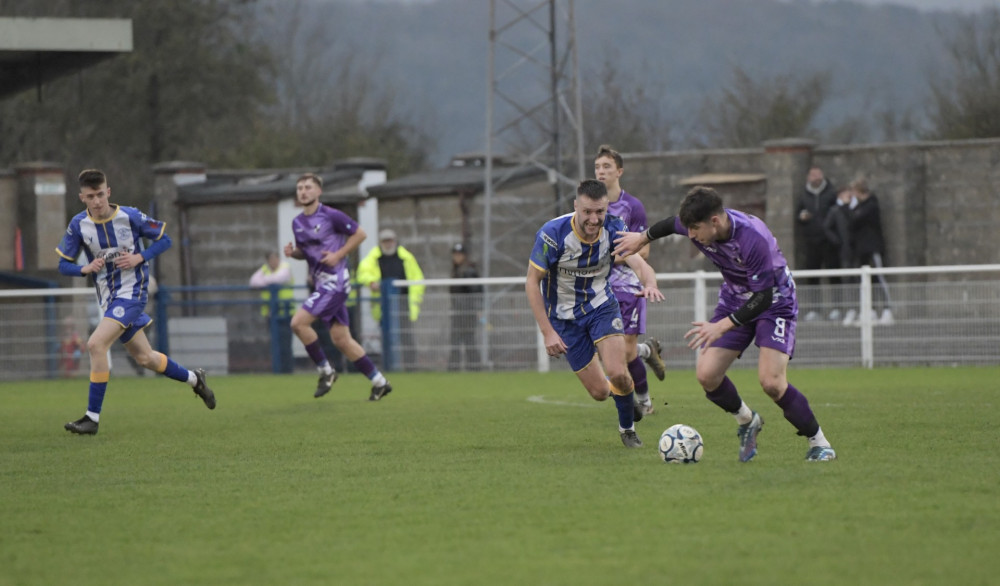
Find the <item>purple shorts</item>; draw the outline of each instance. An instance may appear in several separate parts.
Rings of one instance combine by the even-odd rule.
[[[646,330],[646,312],[647,302],[646,298],[637,296],[630,292],[616,290],[614,293],[620,307],[621,314],[624,324],[624,334],[629,335],[636,335],[645,334]]]
[[[312,293],[302,306],[309,314],[321,320],[328,328],[337,323],[347,326],[350,324],[346,305],[350,292],[337,289],[334,282],[319,286],[316,291]]]
[[[759,347],[772,348],[792,357],[794,353],[796,324],[796,320],[771,315],[766,312],[750,323],[735,327],[727,332],[710,346],[734,350],[742,353],[752,341]],[[732,312],[721,305],[716,308],[715,313],[710,321],[715,323],[729,315]]]

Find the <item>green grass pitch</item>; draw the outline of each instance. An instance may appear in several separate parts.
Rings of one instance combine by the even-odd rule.
[[[595,403],[570,373],[393,374],[394,392],[381,402],[368,403],[369,384],[358,374],[342,376],[328,396],[313,400],[314,375],[210,377],[219,408],[209,412],[187,387],[163,378],[111,378],[99,435],[79,438],[61,429],[87,406],[85,379],[0,384],[0,585],[317,584],[383,585],[502,584],[755,584],[862,585],[995,584],[1000,580],[1000,419],[998,415],[1000,367],[951,369],[791,370],[790,380],[805,393],[840,458],[832,463],[806,463],[807,446],[758,387],[752,369],[732,373],[743,398],[766,419],[755,461],[738,463],[735,421],[704,399],[690,371],[670,372],[665,383],[650,379],[657,412],[636,426],[646,447],[629,451],[619,443],[613,402]],[[660,431],[679,421],[696,427],[705,439],[704,459],[693,466],[661,464],[655,446]]]

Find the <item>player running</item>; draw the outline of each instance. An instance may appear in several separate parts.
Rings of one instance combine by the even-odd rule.
[[[603,401],[613,394],[618,414],[620,439],[626,447],[642,447],[642,442],[635,432],[634,423],[643,416],[633,403],[633,382],[626,367],[622,317],[608,280],[612,261],[613,240],[626,229],[621,219],[607,214],[608,203],[607,188],[600,181],[589,179],[579,183],[573,212],[546,222],[538,232],[530,258],[525,289],[533,315],[543,335],[547,352],[551,357],[566,354],[570,365],[594,400]],[[665,298],[656,287],[653,269],[638,254],[627,258],[628,265],[643,277],[644,287],[636,294],[656,302]],[[595,360],[595,347],[600,360]]]
[[[613,293],[619,304],[624,323],[627,367],[634,382],[636,405],[646,415],[654,413],[654,409],[649,389],[644,361],[649,365],[657,379],[661,381],[665,379],[665,366],[661,357],[661,347],[659,341],[649,337],[645,343],[638,343],[638,336],[646,333],[646,299],[638,295],[642,288],[639,278],[622,257],[616,257],[609,279]],[[608,214],[621,218],[629,232],[643,232],[648,228],[646,211],[641,201],[624,190],[620,185],[620,179],[624,171],[622,155],[607,145],[601,145],[595,159],[595,177],[606,186],[609,199]],[[642,247],[638,253],[644,260],[648,259],[649,245]]]
[[[308,173],[299,177],[296,184],[296,198],[304,210],[292,220],[295,243],[287,243],[283,253],[288,257],[306,261],[315,290],[296,311],[291,320],[291,328],[306,348],[320,375],[314,397],[319,398],[329,392],[338,375],[329,362],[312,327],[313,321],[320,319],[329,329],[332,342],[372,383],[369,401],[378,401],[392,391],[392,387],[351,334],[346,306],[351,287],[347,261],[348,255],[357,248],[366,237],[365,233],[352,218],[340,211],[319,203],[322,192],[322,179],[314,174]]]
[[[165,224],[133,208],[109,203],[111,191],[104,173],[96,169],[86,169],[79,174],[80,199],[87,209],[73,217],[56,251],[60,257],[59,272],[67,276],[93,276],[97,298],[103,317],[86,343],[91,363],[88,407],[84,417],[65,424],[64,429],[76,434],[93,435],[98,432],[100,416],[110,374],[108,352],[115,339],[120,340],[137,364],[178,381],[186,382],[210,410],[216,407],[215,394],[207,387],[205,373],[203,369],[188,370],[161,353],[153,350],[143,330],[153,322],[144,311],[148,295],[149,261],[169,248],[172,242],[165,232]],[[88,263],[80,267],[76,261],[82,251]],[[143,246],[143,237],[151,241],[149,248]]]
[[[739,461],[750,461],[757,454],[757,436],[764,425],[761,416],[747,406],[725,372],[753,341],[759,347],[758,376],[763,390],[783,411],[784,416],[809,443],[806,459],[810,461],[834,460],[836,455],[815,417],[805,396],[787,381],[787,367],[794,351],[797,308],[795,283],[774,237],[763,221],[752,215],[724,207],[721,197],[711,188],[698,186],[692,189],[682,202],[679,214],[660,221],[643,233],[627,233],[618,237],[615,253],[628,256],[635,253],[655,239],[674,234],[686,235],[698,249],[718,267],[723,277],[718,304],[710,322],[692,322],[694,327],[685,334],[691,348],[700,350],[695,373],[708,399],[737,418],[740,444]]]

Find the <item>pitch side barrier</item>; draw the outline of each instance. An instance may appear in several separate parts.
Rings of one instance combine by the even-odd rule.
[[[792,271],[798,288],[799,310],[795,366],[858,366],[1000,364],[1000,264],[908,267],[894,267]],[[523,292],[525,277],[464,279],[428,279],[421,281],[395,281],[394,286],[425,285],[425,299],[447,294],[448,287],[455,285],[481,285],[485,289],[480,321],[479,342],[484,366],[493,370],[511,369],[491,357],[511,355],[510,346],[528,347],[533,339],[533,365],[526,362],[523,351],[514,363],[521,369],[532,367],[542,373],[561,363],[548,357],[540,331],[535,324]],[[647,336],[657,337],[664,346],[664,361],[673,368],[694,368],[695,356],[682,340],[692,321],[707,321],[715,308],[721,275],[715,270],[678,273],[657,273],[657,282],[667,298],[665,302],[647,305]],[[508,309],[512,298],[521,300],[519,310],[523,316],[513,339],[506,333],[512,318]],[[874,311],[883,309],[882,291],[887,290],[893,323],[884,323]],[[752,346],[738,364],[754,366],[757,360],[748,360],[757,350]],[[815,309],[822,318],[804,322],[803,317]],[[857,317],[846,325],[842,317],[853,309]],[[820,279],[820,284],[802,285],[805,280]],[[829,319],[835,308],[839,311],[838,319]]]
[[[795,367],[860,367],[922,365],[1000,365],[1000,264],[795,271],[800,311],[796,326]],[[352,334],[381,367],[389,371],[525,371],[570,370],[564,359],[549,359],[524,294],[525,277],[432,280],[384,282],[381,296],[373,296],[367,288],[356,288],[350,310]],[[304,287],[296,287],[293,302],[279,301],[273,291],[267,312],[259,291],[245,286],[159,287],[146,309],[155,322],[146,332],[156,348],[185,359],[189,367],[206,367],[211,372],[309,372],[313,367],[283,324],[309,293]],[[0,380],[85,376],[90,369],[85,347],[74,361],[73,335],[84,342],[99,318],[92,287],[0,290]],[[667,368],[693,369],[696,357],[682,338],[692,322],[709,319],[716,303],[720,274],[709,270],[656,275],[667,301],[647,306],[647,335],[660,339]],[[425,286],[419,317],[415,322],[393,319],[400,311],[399,286]],[[458,304],[448,289],[455,285],[482,285],[483,291]],[[114,372],[132,375],[121,344],[112,347]],[[754,368],[756,348],[752,345],[735,367]],[[456,327],[472,331],[474,344],[456,343]],[[881,318],[886,290],[892,315],[890,323]],[[352,366],[332,350],[337,368],[350,371]],[[371,310],[377,303],[388,319],[376,323]],[[841,316],[853,309],[857,318],[845,325]],[[399,326],[411,328],[406,337],[400,335]],[[829,318],[838,309],[838,320]]]

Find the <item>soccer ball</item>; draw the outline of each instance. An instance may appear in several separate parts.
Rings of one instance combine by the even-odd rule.
[[[661,457],[665,463],[696,463],[701,459],[703,452],[703,440],[698,431],[688,425],[680,424],[675,424],[663,432],[659,440],[658,448]]]

